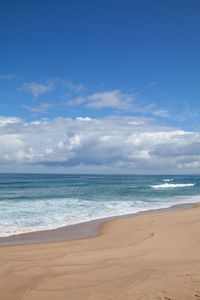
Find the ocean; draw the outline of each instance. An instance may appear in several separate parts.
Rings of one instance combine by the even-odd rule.
[[[150,175],[146,176],[138,175],[72,175],[38,174],[0,174],[0,237],[7,236],[21,233],[51,229],[82,222],[106,217],[124,215],[146,210],[160,208],[164,208],[176,204],[192,202],[198,202],[200,193],[200,176],[188,175],[181,176],[177,175]]]

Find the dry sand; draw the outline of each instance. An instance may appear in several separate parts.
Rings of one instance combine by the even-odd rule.
[[[143,215],[137,215],[132,217],[113,220],[102,225],[98,236],[92,238],[62,242],[7,246],[0,247],[0,300],[7,300],[21,299],[26,300],[78,300],[113,299],[134,300],[145,299],[181,300],[200,299],[200,206],[197,207],[176,211]]]

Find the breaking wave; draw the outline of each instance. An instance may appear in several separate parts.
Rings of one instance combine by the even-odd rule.
[[[155,189],[164,189],[173,188],[177,188],[190,187],[195,186],[195,183],[179,184],[175,184],[163,183],[165,184],[155,185],[150,186]]]
[[[161,181],[168,182],[173,181],[175,179],[164,179]]]

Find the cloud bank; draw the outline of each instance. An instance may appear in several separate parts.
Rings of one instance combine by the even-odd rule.
[[[130,117],[110,117],[99,119],[95,119],[80,117],[74,120],[70,118],[56,118],[52,120],[42,120],[28,123],[18,118],[12,118],[0,117],[0,165],[16,165],[43,166],[47,172],[53,168],[63,168],[64,171],[69,172],[73,170],[84,172],[104,172],[111,173],[115,171],[125,173],[186,173],[199,172],[200,168],[200,133],[180,130],[171,127],[167,127],[154,123],[154,119]]]

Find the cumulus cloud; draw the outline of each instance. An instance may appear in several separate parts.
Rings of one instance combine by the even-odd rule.
[[[6,126],[4,125],[15,124],[20,123],[23,121],[19,118],[13,117],[8,117],[0,116],[0,126]]]
[[[77,117],[76,120],[87,121],[85,122],[91,121],[93,120],[89,117]]]
[[[70,118],[57,118],[53,120],[39,120],[35,122],[26,123],[17,118],[0,118],[0,164],[17,164],[40,165],[45,166],[47,172],[49,167],[62,167],[69,172],[73,168],[85,170],[89,168],[91,172],[97,172],[103,169],[109,172],[116,170],[123,172],[139,173],[159,173],[168,172],[175,173],[200,171],[200,133],[181,130],[175,128],[162,126],[155,123],[152,119],[131,117],[110,117],[99,119],[92,119],[88,117],[79,117],[74,120]]]

